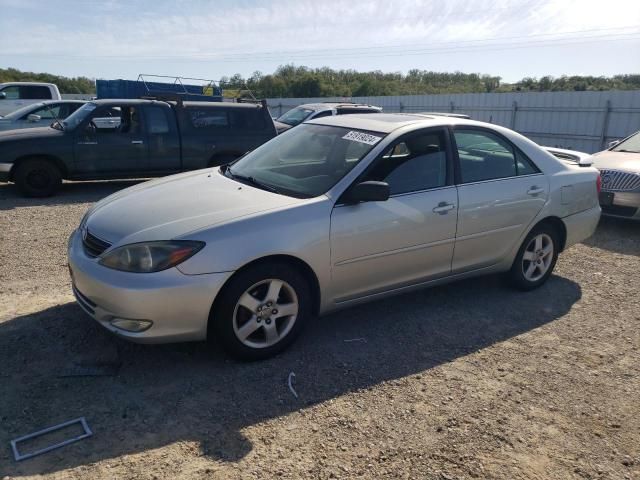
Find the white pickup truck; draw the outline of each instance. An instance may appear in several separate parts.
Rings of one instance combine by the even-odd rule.
[[[6,83],[0,83],[0,116],[3,116],[11,112],[30,104],[41,102],[44,100],[61,100],[61,96],[57,86],[55,84],[34,82],[8,82]]]

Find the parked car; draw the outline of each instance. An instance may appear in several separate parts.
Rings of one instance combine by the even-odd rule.
[[[260,145],[277,134],[266,105],[245,103],[185,102],[180,104],[150,100],[99,100],[86,103],[65,120],[53,123],[51,127],[0,132],[0,181],[13,181],[26,196],[46,196],[54,194],[63,179],[82,180],[163,176],[174,173],[227,163]]]
[[[68,253],[73,289],[79,305],[105,328],[135,342],[153,343],[213,339],[240,359],[262,359],[284,349],[315,315],[417,288],[490,273],[506,272],[513,286],[527,291],[542,285],[550,276],[560,252],[593,234],[600,216],[597,187],[598,170],[561,163],[524,136],[495,125],[454,118],[393,114],[333,116],[310,121],[274,138],[229,166],[182,174],[140,184],[105,198],[88,211],[69,240]]]
[[[0,83],[0,115],[5,115],[18,109],[31,104],[41,102],[44,100],[62,100],[61,95],[56,85],[50,83],[28,82],[8,82],[6,83]]]
[[[382,112],[382,108],[376,106],[346,102],[339,103],[331,102],[322,103],[306,104],[294,108],[288,111],[276,119],[275,124],[279,134],[305,121],[323,117],[338,115],[358,113],[378,113]]]
[[[567,149],[564,149],[556,147],[552,147],[542,146],[542,148],[550,153],[562,161],[583,166],[589,166],[593,165],[592,154],[584,152]]]
[[[592,157],[595,167],[600,170],[602,178],[602,191],[600,195],[600,202],[604,216],[605,215],[636,220],[640,220],[640,130],[619,142],[613,142],[609,149],[596,153]]]
[[[23,107],[0,118],[0,130],[10,130],[26,128],[42,127],[51,125],[54,121],[63,120],[85,103],[84,101],[68,100],[62,100],[60,101],[51,101],[41,102]]]

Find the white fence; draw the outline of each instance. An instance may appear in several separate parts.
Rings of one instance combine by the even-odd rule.
[[[468,114],[473,119],[497,124],[516,130],[540,144],[578,150],[592,153],[603,149],[610,140],[622,138],[640,129],[640,91],[606,91],[602,92],[544,92],[428,95],[366,97],[298,98],[281,98],[267,99],[272,115],[277,116],[301,104],[334,101],[352,101],[381,106],[385,112],[417,112],[436,111]]]

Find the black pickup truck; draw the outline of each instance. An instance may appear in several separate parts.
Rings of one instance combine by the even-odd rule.
[[[169,102],[154,100],[98,100],[87,103],[70,116],[47,127],[0,132],[0,181],[15,183],[23,194],[29,196],[48,196],[54,194],[63,179],[78,180],[154,177],[228,163],[276,136],[276,128],[265,104],[209,102]]]

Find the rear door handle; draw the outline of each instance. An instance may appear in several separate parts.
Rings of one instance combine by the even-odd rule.
[[[134,144],[143,144],[143,141],[141,140],[132,140],[131,143]]]
[[[544,189],[536,186],[532,186],[527,192],[528,195],[537,195],[544,192]]]
[[[440,202],[437,207],[433,208],[433,212],[436,213],[443,215],[447,213],[449,211],[455,208],[455,205],[444,202]]]

